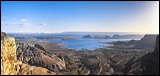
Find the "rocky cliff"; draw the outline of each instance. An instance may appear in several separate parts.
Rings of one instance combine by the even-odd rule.
[[[142,69],[143,67],[142,75],[159,75],[159,34],[156,39],[156,41],[155,50],[153,52],[146,55],[141,58],[142,62],[141,60]]]
[[[124,70],[125,74],[130,75],[159,75],[159,34],[156,39],[156,41],[155,50],[151,53],[149,53],[139,58],[138,58],[135,56],[128,61],[126,65],[126,68]]]
[[[137,44],[135,47],[138,48],[154,48],[155,47],[156,39],[157,35],[145,35]]]
[[[158,34],[156,41],[155,51],[158,51],[159,53],[159,36]]]
[[[22,61],[17,60],[16,47],[15,39],[6,35],[4,32],[1,32],[1,75],[55,75],[56,73],[45,68],[41,67],[28,65],[27,63],[22,63]]]
[[[14,70],[16,63],[16,58],[17,60],[16,53],[16,48],[15,39],[6,35],[4,32],[1,32],[1,74],[4,75],[15,75],[16,73],[15,68]]]

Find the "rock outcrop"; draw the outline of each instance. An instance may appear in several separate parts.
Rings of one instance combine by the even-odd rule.
[[[140,40],[132,40],[128,41],[119,41],[113,42],[113,46],[114,45],[113,47],[117,47],[119,46],[119,48],[127,47],[128,48],[134,48],[137,44],[138,42],[139,44]]]
[[[155,51],[158,51],[159,53],[159,36],[158,34],[156,41]]]
[[[46,55],[42,54],[36,57],[34,57],[28,61],[29,64],[43,67],[55,72],[57,72],[63,68],[65,68],[65,62],[64,62],[60,59],[56,57],[50,57]]]
[[[45,68],[36,66],[32,66],[26,63],[22,63],[22,61],[19,61],[17,58],[16,50],[16,46],[15,39],[6,35],[4,32],[1,32],[1,75],[55,75],[56,73]]]
[[[156,39],[157,35],[145,35],[137,44],[135,47],[138,48],[154,48],[155,47]]]
[[[155,49],[152,53],[146,55],[141,58],[142,62],[141,60],[142,69],[143,67],[142,75],[159,75],[159,34],[157,37]]]
[[[4,32],[1,32],[1,74],[4,75],[15,75],[16,74],[15,67],[17,58],[16,55],[16,48],[15,39],[6,35]]]
[[[138,58],[135,56],[128,61],[126,65],[126,69],[125,67],[124,72],[126,75],[159,75],[159,34],[156,39],[156,41],[155,50],[151,53],[149,53],[143,56]]]
[[[31,66],[27,64],[22,63],[22,64],[18,66],[20,68],[17,74],[18,75],[55,75],[56,73],[45,68],[35,66]]]
[[[126,44],[124,45],[129,46],[134,45],[132,46],[138,45],[136,44],[140,41],[138,40],[132,40],[130,41]]]
[[[36,66],[43,67],[49,69],[49,70],[57,72],[63,68],[65,68],[65,62],[63,61],[55,55],[53,54],[47,53],[45,49],[41,46],[37,44],[20,43],[19,43],[17,43],[17,54],[18,60],[22,61],[23,63],[27,63],[31,65]]]
[[[92,38],[91,35],[85,35],[87,36],[83,36],[83,38]]]

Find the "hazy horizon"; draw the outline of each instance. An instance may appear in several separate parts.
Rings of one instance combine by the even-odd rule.
[[[149,34],[159,34],[159,1],[1,1],[1,32],[12,33],[53,33],[72,32],[124,32],[133,32]]]
[[[107,33],[105,32],[98,32],[86,31],[65,31],[61,32],[48,32],[51,33],[83,33],[87,32],[90,33],[88,32],[93,33]],[[8,32],[2,31],[0,32],[11,33],[49,33],[47,32]],[[148,33],[138,32],[106,32],[109,33],[135,33],[146,34]]]

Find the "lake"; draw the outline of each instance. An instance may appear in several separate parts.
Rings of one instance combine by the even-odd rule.
[[[42,41],[55,42],[59,42],[66,47],[69,48],[80,50],[81,49],[86,49],[93,50],[97,48],[103,48],[104,46],[108,46],[111,44],[104,44],[99,42],[108,42],[117,41],[121,41],[132,40],[130,39],[97,39],[85,38],[81,38],[79,39],[71,39],[67,40],[55,39],[35,39],[38,40]]]

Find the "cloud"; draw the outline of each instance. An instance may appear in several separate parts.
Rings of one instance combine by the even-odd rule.
[[[17,22],[1,22],[1,25],[20,25],[30,27],[28,26],[33,25],[31,23],[27,23]]]
[[[27,21],[27,19],[21,19],[21,21]]]
[[[46,25],[48,24],[42,23],[38,24],[41,25]]]

